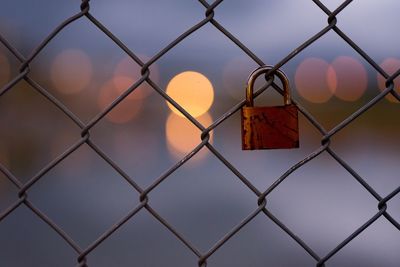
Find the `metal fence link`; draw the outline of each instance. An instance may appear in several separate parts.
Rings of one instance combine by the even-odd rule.
[[[264,65],[263,61],[244,44],[217,21],[214,16],[223,0],[218,0],[210,4],[204,0],[198,0],[204,6],[205,18],[188,29],[146,62],[141,61],[137,55],[90,13],[90,0],[83,0],[80,6],[80,12],[65,20],[48,35],[26,58],[10,43],[0,33],[0,41],[20,62],[19,74],[0,89],[0,97],[12,90],[17,83],[24,80],[46,99],[61,111],[81,129],[81,136],[77,136],[75,143],[48,164],[25,183],[20,182],[6,167],[0,164],[0,170],[18,190],[15,202],[0,214],[0,223],[21,206],[25,206],[57,233],[76,252],[77,260],[77,266],[84,267],[91,266],[86,257],[121,227],[135,216],[139,211],[146,210],[154,219],[158,221],[189,249],[198,259],[198,266],[202,267],[207,266],[207,260],[227,242],[258,215],[263,214],[287,234],[315,260],[316,266],[322,266],[345,246],[382,216],[396,228],[400,231],[400,223],[391,216],[387,202],[400,193],[400,186],[395,189],[387,196],[381,196],[345,161],[330,147],[330,139],[390,93],[400,102],[400,96],[394,89],[394,79],[400,75],[400,69],[393,75],[387,74],[377,63],[337,26],[337,15],[345,9],[353,0],[344,1],[337,9],[331,11],[324,4],[317,0],[313,0],[316,6],[327,15],[327,25],[293,50],[273,67],[269,74],[282,67],[305,49],[327,33],[333,31],[372,66],[377,72],[386,78],[386,89],[330,130],[326,130],[299,102],[293,101],[298,107],[301,113],[321,134],[321,146],[291,167],[284,173],[269,187],[261,192],[217,149],[210,142],[210,133],[223,122],[239,111],[245,103],[244,99],[235,105],[206,128],[172,98],[154,81],[149,67],[156,62],[186,38],[209,23],[238,47],[259,65]],[[141,66],[141,77],[101,112],[92,118],[88,123],[84,123],[59,100],[46,89],[30,77],[30,64],[57,35],[72,23],[82,19],[86,19],[99,29],[135,62]],[[349,236],[325,255],[320,255],[273,214],[268,208],[268,196],[286,179],[290,179],[291,174],[301,167],[319,157],[323,151],[327,153],[339,164],[364,188],[377,200],[377,213],[357,229]],[[189,153],[159,176],[146,188],[141,187],[90,138],[90,130],[123,100],[143,83],[147,83],[162,97],[177,109],[194,125],[201,130],[201,142]],[[139,193],[139,204],[89,245],[85,247],[81,247],[59,226],[29,200],[29,190],[46,174],[77,150],[85,143],[96,153]],[[216,243],[205,252],[198,249],[151,206],[149,194],[204,147],[213,154],[246,186],[254,193],[254,211],[228,232]],[[272,81],[268,81],[264,86],[255,93],[255,98],[270,87],[282,94],[282,89]]]

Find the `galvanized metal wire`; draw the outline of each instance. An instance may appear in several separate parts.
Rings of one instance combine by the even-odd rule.
[[[314,259],[316,266],[323,266],[352,240],[382,217],[400,231],[400,223],[390,215],[387,203],[400,192],[400,186],[384,197],[380,195],[341,157],[330,146],[331,138],[346,127],[389,94],[393,95],[400,102],[400,96],[394,89],[394,79],[400,75],[400,69],[392,75],[385,72],[371,57],[337,26],[337,15],[345,9],[352,1],[348,0],[343,2],[336,10],[331,11],[321,2],[317,0],[312,0],[327,16],[327,25],[293,50],[275,65],[268,75],[286,64],[313,43],[329,32],[334,32],[342,39],[380,74],[386,79],[386,89],[330,130],[326,130],[312,115],[309,111],[299,103],[293,100],[301,113],[321,134],[321,146],[288,169],[270,186],[262,191],[258,189],[216,148],[210,142],[210,133],[226,120],[239,111],[245,103],[244,99],[235,105],[206,128],[162,89],[152,78],[150,67],[182,41],[206,25],[210,24],[245,53],[260,66],[265,64],[259,57],[215,19],[214,15],[223,0],[218,0],[210,4],[204,0],[199,0],[200,4],[204,6],[205,16],[202,20],[188,29],[146,62],[141,61],[137,55],[90,13],[90,0],[83,0],[80,6],[81,11],[62,22],[36,47],[28,57],[24,57],[13,45],[0,34],[0,41],[21,63],[18,75],[0,89],[0,97],[12,90],[19,81],[24,80],[46,99],[61,111],[81,129],[81,135],[77,138],[76,142],[27,181],[23,183],[4,166],[0,163],[0,170],[14,185],[18,190],[15,202],[0,214],[0,228],[2,221],[22,206],[27,207],[60,236],[76,252],[77,266],[91,266],[87,259],[88,255],[126,223],[134,218],[139,211],[146,210],[154,219],[158,221],[189,249],[198,259],[198,266],[207,266],[207,260],[227,242],[240,231],[258,215],[262,214],[274,223],[288,235]],[[85,19],[89,21],[99,29],[135,62],[141,66],[141,77],[119,96],[108,106],[87,123],[83,123],[79,118],[45,88],[30,77],[30,64],[53,39],[69,25],[80,19]],[[377,213],[367,221],[328,253],[324,255],[320,255],[272,213],[268,208],[268,197],[284,180],[289,179],[295,171],[318,157],[323,151],[327,153],[339,164],[367,191],[377,200]],[[159,176],[155,178],[152,184],[145,188],[140,187],[119,165],[90,138],[90,130],[95,126],[122,101],[144,83],[148,83],[156,92],[184,115],[194,125],[201,130],[201,142],[189,153]],[[89,245],[85,247],[80,247],[75,240],[49,217],[31,202],[28,195],[31,188],[45,175],[73,153],[85,143],[108,164],[139,193],[139,204]],[[175,172],[185,164],[204,147],[213,154],[246,186],[254,193],[254,210],[236,226],[229,231],[216,243],[206,251],[201,251],[153,208],[149,199],[149,194]],[[254,94],[255,98],[270,87],[282,94],[282,89],[272,81],[267,81],[265,85]]]

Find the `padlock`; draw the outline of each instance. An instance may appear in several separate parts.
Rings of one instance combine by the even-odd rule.
[[[283,72],[278,69],[275,73],[281,81],[284,89],[284,106],[260,107],[254,107],[253,98],[253,91],[254,83],[258,76],[267,72],[272,69],[272,66],[262,66],[251,73],[248,79],[246,91],[246,103],[241,112],[242,138],[242,149],[246,150],[262,149],[299,148],[298,114],[297,106],[291,103],[291,95],[288,78]]]

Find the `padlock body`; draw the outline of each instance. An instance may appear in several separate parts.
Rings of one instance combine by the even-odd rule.
[[[268,107],[243,107],[241,113],[242,135],[242,150],[266,149],[299,148],[298,115],[298,110],[296,106],[292,104],[291,105]]]

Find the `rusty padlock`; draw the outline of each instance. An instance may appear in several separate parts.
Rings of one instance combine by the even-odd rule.
[[[251,73],[248,79],[246,91],[246,103],[241,112],[242,136],[242,150],[267,149],[294,148],[299,148],[298,114],[297,106],[291,103],[291,95],[288,77],[279,69],[274,72],[282,82],[284,91],[284,106],[260,107],[253,107],[253,89],[254,83],[258,76],[267,72],[272,69],[272,66],[262,66]]]

